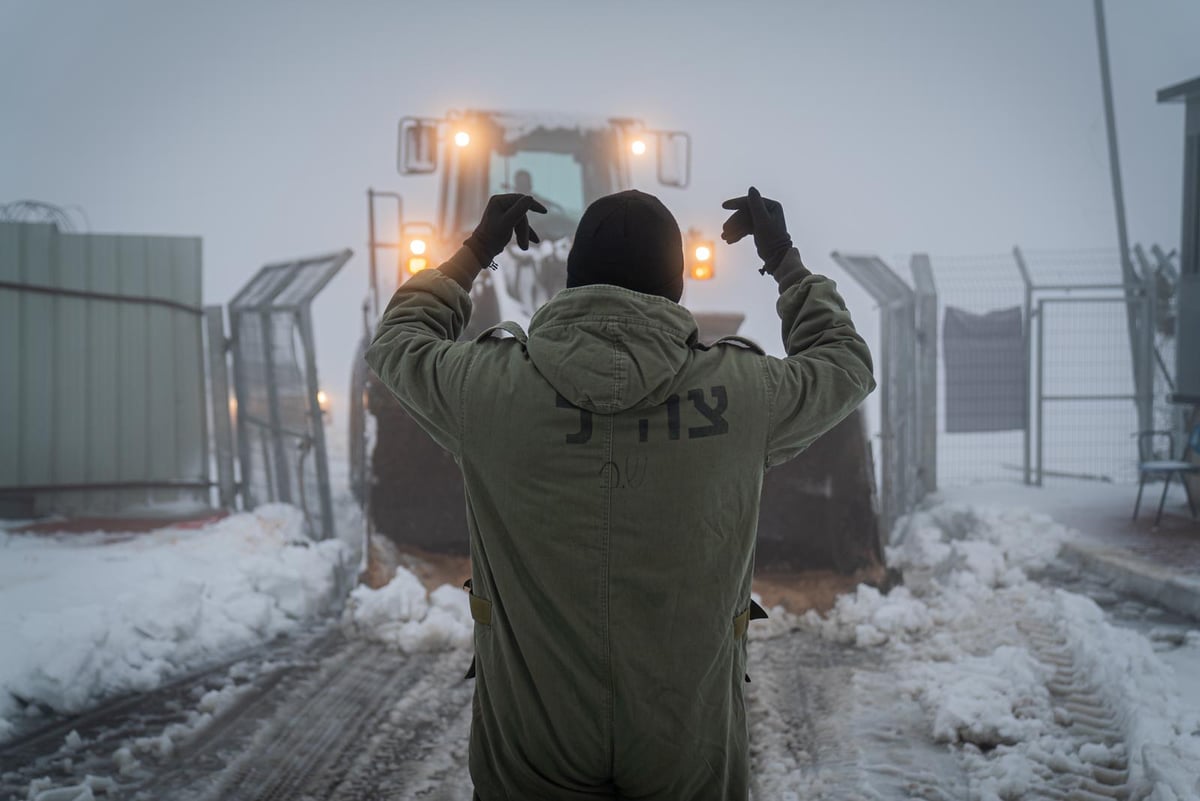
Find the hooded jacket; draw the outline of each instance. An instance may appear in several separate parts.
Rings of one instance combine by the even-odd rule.
[[[702,345],[691,313],[670,300],[604,284],[562,290],[533,316],[528,333],[507,322],[470,341],[457,341],[471,314],[469,294],[438,269],[417,274],[395,293],[382,318],[366,361],[420,425],[455,457],[463,472],[472,560],[472,609],[477,668],[470,747],[470,773],[482,801],[545,799],[561,801],[631,798],[667,801],[746,799],[748,792],[748,731],[743,691],[755,537],[764,470],[794,456],[852,411],[874,387],[869,353],[831,279],[808,273],[793,249],[775,273],[781,289],[777,305],[788,357],[775,359],[739,337]]]

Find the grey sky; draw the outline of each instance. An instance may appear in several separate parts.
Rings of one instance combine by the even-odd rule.
[[[395,174],[395,123],[404,114],[439,115],[452,108],[540,109],[641,117],[654,126],[689,130],[694,140],[694,182],[689,191],[656,190],[685,226],[696,225],[716,236],[723,217],[719,202],[753,184],[783,202],[794,238],[812,267],[839,276],[827,257],[830,250],[959,254],[1004,253],[1016,243],[1033,247],[1116,247],[1091,0],[678,3],[647,2],[579,3],[406,2],[268,3],[0,2],[0,202],[23,198],[84,207],[95,231],[202,235],[204,241],[206,302],[225,302],[260,263],[349,246],[357,253],[317,305],[322,383],[344,396],[365,283],[366,186],[404,191],[410,215],[433,218],[434,181]],[[1155,89],[1200,75],[1200,4],[1192,0],[1108,1],[1109,34],[1131,240],[1178,246],[1183,107],[1155,105]],[[777,348],[771,286],[756,274],[749,244],[718,251],[719,280],[689,291],[691,306],[750,310],[745,332]],[[846,288],[856,315],[872,314],[861,294]]]

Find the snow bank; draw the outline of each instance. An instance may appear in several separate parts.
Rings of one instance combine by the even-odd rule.
[[[842,597],[828,615],[806,614],[798,623],[830,639],[863,648],[883,648],[899,692],[921,705],[931,738],[954,745],[972,781],[973,796],[986,801],[1021,798],[1038,790],[1048,769],[1085,774],[1090,765],[1127,761],[1134,795],[1162,801],[1200,798],[1200,711],[1182,703],[1174,673],[1140,633],[1111,626],[1091,599],[1031,582],[1029,572],[1047,566],[1071,533],[1047,516],[1026,510],[939,503],[917,512],[901,523],[900,545],[888,549],[889,562],[903,571],[907,583],[885,595],[865,585]],[[1096,696],[1113,717],[1112,726],[1124,744],[1111,747],[1082,739],[1050,689],[1059,680],[1054,667],[1065,660],[1080,679],[1080,693]]]
[[[164,529],[146,534],[97,534],[51,537],[0,533],[0,710],[0,741],[11,735],[22,712],[34,713],[40,705],[64,713],[77,712],[113,694],[152,689],[173,676],[225,658],[290,630],[324,611],[339,596],[339,582],[351,549],[339,541],[314,542],[305,537],[302,513],[288,505],[268,505],[246,514],[237,514],[200,530]]]
[[[412,573],[399,566],[393,579],[383,587],[375,590],[362,585],[353,589],[343,619],[352,635],[394,646],[408,653],[468,647],[472,641],[473,624],[470,615],[468,593],[445,584],[427,594],[422,582]]]

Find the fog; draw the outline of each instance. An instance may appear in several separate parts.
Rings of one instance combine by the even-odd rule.
[[[356,255],[316,303],[321,383],[344,396],[366,282],[366,187],[400,190],[412,218],[432,219],[436,187],[432,178],[401,178],[395,171],[396,122],[404,114],[439,116],[453,108],[527,109],[641,117],[653,127],[687,130],[693,136],[693,183],[686,191],[638,186],[661,196],[683,224],[716,235],[724,216],[719,202],[752,184],[783,202],[792,235],[811,267],[841,277],[827,255],[834,250],[963,255],[1005,253],[1013,246],[1079,248],[1116,246],[1092,3],[1086,0],[971,2],[874,2],[674,3],[313,3],[5,2],[0,5],[0,202],[29,198],[83,209],[92,231],[192,235],[203,237],[206,303],[225,303],[259,265],[271,261],[352,246]],[[1200,4],[1188,0],[1108,4],[1108,26],[1130,239],[1179,246],[1183,106],[1155,104],[1155,90],[1200,75]],[[689,306],[748,311],[744,332],[779,350],[771,283],[758,275],[751,245],[718,249],[718,280],[687,290]],[[851,307],[860,317],[872,313],[864,296],[847,286]]]

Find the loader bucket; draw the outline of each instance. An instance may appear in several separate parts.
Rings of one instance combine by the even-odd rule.
[[[783,571],[826,570],[845,575],[884,565],[872,463],[863,414],[860,408],[820,438],[798,457],[767,472],[764,479],[758,530],[756,563],[760,569]]]

